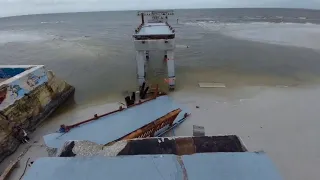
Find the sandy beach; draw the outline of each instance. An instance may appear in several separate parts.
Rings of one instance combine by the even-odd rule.
[[[318,152],[320,152],[320,147],[316,142],[319,135],[318,128],[320,127],[320,123],[317,118],[318,114],[318,106],[320,87],[287,87],[254,86],[247,87],[212,89],[204,89],[198,88],[181,90],[170,94],[171,97],[184,106],[191,112],[191,116],[182,124],[173,131],[176,136],[192,136],[192,126],[197,125],[204,126],[206,135],[217,135],[234,134],[240,136],[249,151],[264,151],[271,157],[284,179],[297,180],[304,179],[317,180],[317,168],[320,164],[320,160]],[[20,162],[20,167],[13,172],[10,179],[18,179],[23,172],[26,161],[30,158],[29,162],[36,160],[37,158],[47,156],[46,148],[43,142],[42,136],[46,134],[57,130],[59,124],[68,124],[83,120],[91,116],[96,113],[100,114],[104,112],[117,109],[119,102],[87,107],[77,108],[69,112],[54,116],[44,123],[32,135],[31,143],[26,145],[22,145],[17,152],[5,160],[1,165],[1,170],[5,168],[9,161],[15,159],[26,147],[31,146]],[[226,91],[230,94],[227,96],[219,95],[219,91]],[[247,95],[250,90],[250,96]],[[173,135],[172,131],[169,135]]]

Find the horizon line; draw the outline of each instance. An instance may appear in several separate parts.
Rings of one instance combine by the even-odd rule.
[[[277,7],[228,7],[219,7],[211,8],[204,7],[200,8],[158,8],[160,9],[155,8],[151,9],[152,8],[140,9],[126,9],[120,10],[122,9],[116,10],[97,10],[79,11],[60,12],[46,13],[34,13],[17,15],[1,16],[0,15],[0,19],[4,18],[17,17],[26,16],[41,15],[45,15],[64,14],[70,14],[83,13],[102,12],[117,12],[134,11],[149,10],[147,11],[158,10],[195,10],[214,9],[280,9],[299,10],[320,11],[320,9],[302,8],[295,8]]]

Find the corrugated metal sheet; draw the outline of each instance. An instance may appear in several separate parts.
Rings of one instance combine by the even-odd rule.
[[[24,180],[68,180],[72,179],[81,180],[104,180],[108,179],[117,180],[165,180],[204,180],[208,179],[225,180],[280,180],[282,179],[265,153],[253,153],[245,152],[243,153],[207,153],[181,156],[169,155],[145,155],[129,156],[107,157],[65,158],[42,158],[38,160],[32,165],[31,169],[27,171]]]
[[[64,134],[62,133],[55,133],[44,136],[44,140],[47,146],[53,148],[60,148],[66,141],[73,140],[86,140],[100,144],[105,144],[117,139],[157,119],[178,108],[182,109],[182,111],[174,122],[176,122],[182,118],[186,112],[184,108],[180,105],[174,102],[170,97],[166,96],[161,96],[156,99],[142,104],[108,116],[103,117],[99,119],[75,128]]]

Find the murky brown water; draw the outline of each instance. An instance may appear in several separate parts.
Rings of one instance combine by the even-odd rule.
[[[77,105],[91,104],[97,101],[112,101],[114,97],[118,97],[119,92],[136,89],[136,63],[131,34],[139,19],[134,16],[135,12],[103,12],[99,13],[86,13],[15,17],[10,19],[1,19],[0,34],[0,44],[1,64],[43,64],[54,71],[57,75],[76,87],[75,101]],[[176,17],[180,18],[180,24],[176,24],[174,16],[172,23],[177,31],[176,67],[177,89],[194,86],[199,81],[218,81],[226,83],[230,86],[249,85],[279,85],[313,83],[318,81],[320,73],[320,66],[318,44],[318,40],[310,35],[317,37],[318,24],[296,24],[292,25],[283,23],[277,24],[268,22],[251,24],[237,22],[233,24],[220,22],[215,24],[210,21],[195,21],[205,16],[215,18],[214,10],[211,14],[206,11],[178,11]],[[163,84],[166,73],[166,67],[162,60],[162,53],[152,52],[148,76],[151,83],[158,83]],[[291,42],[285,34],[290,34],[290,28],[300,29],[299,33],[309,38],[307,48],[295,47],[295,42]],[[306,16],[305,12],[296,11],[292,16]],[[272,32],[278,38],[275,42],[272,36],[267,32]],[[229,12],[225,17],[231,16],[237,12]],[[271,42],[271,45],[256,41]],[[275,45],[280,43],[292,46]],[[267,28],[271,31],[260,31]],[[248,11],[243,11],[250,14],[254,12]],[[272,15],[272,11],[266,14]],[[257,11],[256,16],[261,12]]]

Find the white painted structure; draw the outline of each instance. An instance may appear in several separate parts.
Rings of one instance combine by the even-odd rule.
[[[136,58],[137,64],[137,74],[138,82],[140,86],[145,82],[146,74],[146,61],[149,60],[149,51],[164,51],[164,58],[167,63],[168,73],[168,77],[167,81],[169,86],[169,89],[173,90],[175,86],[175,69],[174,60],[175,38],[175,31],[167,22],[169,15],[173,15],[173,11],[140,11],[137,16],[141,16],[141,23],[137,29],[135,30],[135,34],[133,35],[134,41],[134,45],[137,52]],[[151,19],[145,22],[144,16],[151,16]]]
[[[4,79],[0,84],[0,110],[2,111],[15,103],[17,100],[21,99],[41,85],[48,82],[49,78],[48,77],[48,72],[43,65],[0,65],[0,79]]]

